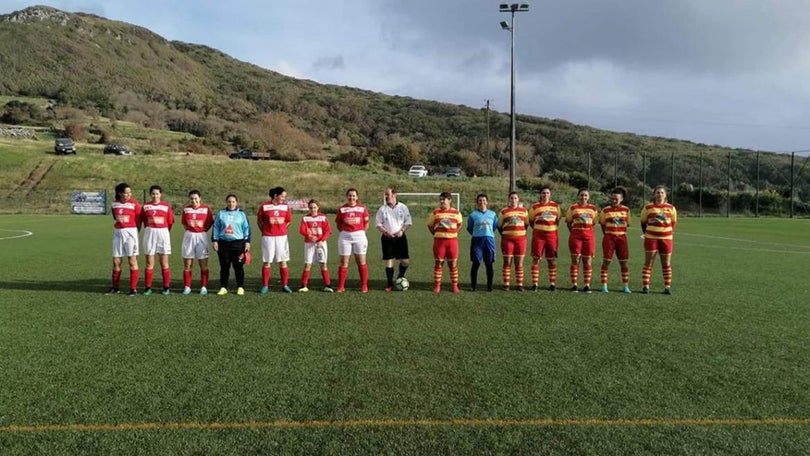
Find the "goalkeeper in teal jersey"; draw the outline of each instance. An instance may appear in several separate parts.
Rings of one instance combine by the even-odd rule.
[[[487,285],[487,291],[492,291],[494,273],[493,266],[496,254],[494,231],[498,225],[498,218],[495,212],[488,209],[488,197],[484,194],[477,194],[477,208],[468,217],[467,231],[472,235],[470,253],[472,264],[470,273],[471,283],[471,291],[477,291],[477,279],[478,271],[483,261],[486,269]]]

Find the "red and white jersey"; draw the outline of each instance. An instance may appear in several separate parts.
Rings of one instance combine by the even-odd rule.
[[[266,201],[260,205],[257,217],[257,222],[261,231],[263,236],[280,236],[287,235],[288,227],[292,220],[292,210],[290,206],[286,204],[275,204],[271,201]]]
[[[319,212],[317,215],[308,214],[303,217],[300,223],[299,232],[304,238],[305,242],[318,242],[325,241],[331,234],[331,227],[329,221],[325,215]]]
[[[142,215],[142,209],[137,200],[131,198],[125,202],[116,200],[112,203],[111,208],[112,214],[115,221],[114,228],[118,229],[127,228],[138,228],[140,224]]]
[[[213,224],[213,214],[209,206],[205,205],[201,205],[196,208],[190,205],[183,206],[183,212],[181,218],[181,224],[185,227],[186,231],[198,233],[207,232]]]
[[[357,204],[351,207],[348,203],[340,207],[337,212],[336,221],[337,230],[347,232],[364,231],[367,229],[369,222],[369,212],[367,208],[361,204]]]
[[[174,217],[171,205],[168,202],[162,201],[157,203],[151,202],[145,203],[143,206],[143,219],[145,227],[158,228],[167,228],[170,230],[174,222]]]

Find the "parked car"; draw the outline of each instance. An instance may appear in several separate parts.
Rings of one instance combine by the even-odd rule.
[[[54,150],[55,154],[59,155],[66,154],[74,154],[75,156],[77,150],[73,141],[71,138],[57,138],[55,141]]]
[[[414,165],[409,168],[408,175],[411,177],[425,177],[428,175],[428,171],[426,167],[422,165]]]
[[[125,145],[114,143],[110,143],[105,146],[103,150],[103,154],[122,155],[130,155],[133,153]]]
[[[459,167],[450,167],[444,172],[444,176],[447,177],[459,177],[457,178],[465,177],[465,174],[463,170]]]
[[[242,159],[263,160],[267,160],[272,159],[272,154],[269,152],[256,152],[249,149],[242,149],[242,150],[229,154],[229,159]]]

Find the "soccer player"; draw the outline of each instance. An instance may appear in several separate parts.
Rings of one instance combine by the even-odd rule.
[[[139,277],[139,268],[138,259],[139,249],[138,230],[141,224],[142,212],[141,205],[133,198],[130,186],[126,183],[119,183],[115,188],[115,198],[111,206],[112,217],[115,221],[114,226],[112,245],[112,285],[106,294],[120,294],[120,281],[122,269],[122,261],[125,256],[128,260],[130,275],[130,287],[129,296],[136,296]]]
[[[653,191],[653,202],[645,206],[641,213],[640,219],[642,231],[644,235],[645,261],[642,272],[642,293],[647,294],[649,290],[651,278],[651,273],[655,256],[659,254],[664,284],[664,294],[671,294],[672,271],[671,258],[673,247],[673,234],[677,219],[677,213],[675,207],[667,202],[667,195],[665,187],[658,185]]]
[[[538,291],[540,272],[540,261],[545,257],[547,263],[549,283],[549,290],[553,292],[556,288],[558,245],[558,228],[561,218],[561,211],[558,203],[551,200],[551,190],[547,185],[540,189],[538,202],[532,205],[529,214],[529,223],[533,230],[531,251],[533,260],[532,267],[532,291]]]
[[[226,198],[226,207],[218,212],[215,218],[212,233],[212,248],[217,252],[220,268],[220,289],[217,294],[224,295],[228,293],[230,269],[233,266],[237,287],[237,295],[244,295],[244,263],[246,256],[250,251],[250,238],[251,234],[250,225],[247,216],[239,207],[238,198],[233,194],[229,194]]]
[[[375,217],[375,224],[377,229],[381,234],[382,258],[385,265],[387,284],[384,291],[389,292],[393,290],[394,282],[394,261],[399,260],[397,279],[404,277],[409,265],[409,254],[408,239],[405,233],[412,225],[411,215],[407,206],[398,201],[396,189],[392,187],[386,187],[384,195],[385,202],[378,210]]]
[[[508,205],[499,211],[498,230],[501,235],[501,249],[504,260],[502,272],[504,292],[509,290],[511,277],[511,267],[514,266],[517,291],[523,291],[524,270],[523,265],[527,242],[527,227],[529,223],[529,217],[527,209],[520,205],[518,192],[511,192],[508,197]]]
[[[470,255],[472,263],[470,272],[471,286],[471,291],[477,291],[478,271],[482,261],[486,269],[487,291],[492,291],[494,274],[493,265],[496,253],[494,232],[498,225],[498,217],[494,211],[488,209],[488,196],[482,193],[476,196],[477,209],[468,215],[467,231],[472,235],[470,249]]]
[[[170,295],[170,283],[171,275],[169,261],[169,257],[171,253],[171,244],[170,231],[174,222],[174,216],[171,204],[162,200],[162,188],[157,185],[152,185],[149,190],[151,200],[143,205],[143,218],[145,227],[143,237],[143,244],[146,262],[145,281],[145,289],[143,294],[147,296],[152,294],[152,286],[155,262],[155,257],[157,254],[161,268],[163,283],[163,295]]]
[[[599,222],[603,235],[602,243],[603,259],[601,270],[601,291],[605,293],[609,292],[608,285],[608,279],[609,267],[615,252],[620,264],[621,277],[623,286],[622,293],[631,293],[629,286],[629,254],[627,234],[627,229],[631,220],[630,209],[622,204],[626,195],[626,189],[620,186],[612,190],[609,196],[610,205],[603,208],[600,213]]]
[[[434,270],[434,292],[440,294],[443,264],[446,261],[450,270],[452,289],[452,293],[459,293],[459,277],[457,260],[459,252],[458,239],[458,233],[462,227],[463,221],[460,212],[452,206],[452,195],[448,192],[442,192],[439,196],[439,208],[433,210],[427,220],[427,227],[434,238],[433,245],[433,252],[435,261]]]
[[[331,233],[331,226],[326,216],[319,212],[319,205],[317,200],[311,199],[308,203],[309,213],[302,218],[299,229],[299,233],[304,237],[305,244],[304,251],[304,268],[301,279],[302,287],[297,291],[302,292],[309,292],[308,285],[312,263],[315,259],[319,263],[322,277],[325,285],[324,292],[332,292],[330,276],[327,265],[328,255],[327,240]]]
[[[282,291],[286,293],[291,293],[292,289],[288,286],[289,274],[287,263],[290,259],[288,232],[288,227],[292,220],[292,210],[286,202],[287,192],[281,187],[274,187],[269,190],[270,200],[263,203],[259,206],[257,217],[258,226],[262,234],[262,258],[263,262],[262,277],[262,286],[259,293],[266,294],[269,290],[269,282],[271,274],[271,262],[278,262]]]
[[[209,251],[209,243],[207,232],[213,226],[213,213],[209,206],[202,204],[201,199],[201,193],[197,190],[192,190],[188,193],[189,203],[183,207],[181,222],[185,229],[181,249],[184,267],[183,276],[184,285],[183,294],[187,295],[191,293],[193,263],[196,259],[200,267],[201,280],[200,295],[208,295],[209,271],[208,265]]]
[[[368,267],[366,263],[366,258],[368,247],[368,240],[366,234],[369,224],[370,215],[368,209],[360,203],[357,189],[351,188],[346,191],[346,202],[338,209],[335,222],[339,231],[338,244],[338,251],[340,259],[337,293],[345,292],[345,284],[348,273],[348,266],[350,258],[354,255],[361,281],[361,292],[368,293]]]
[[[571,256],[570,277],[572,285],[571,292],[579,292],[578,286],[579,264],[582,263],[584,284],[582,291],[590,294],[590,285],[592,274],[592,259],[595,253],[594,223],[598,220],[598,208],[594,205],[589,203],[589,191],[583,188],[578,191],[578,202],[567,209],[566,216],[566,224],[569,230],[569,248]]]

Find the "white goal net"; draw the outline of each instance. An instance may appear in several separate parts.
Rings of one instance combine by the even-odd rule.
[[[413,214],[426,214],[438,207],[438,198],[441,192],[420,192],[416,193],[406,192],[397,192],[397,198],[398,200],[409,207],[410,212]],[[461,211],[461,204],[460,193],[454,193],[450,193],[454,201],[452,206]],[[385,204],[384,199],[383,200],[383,204]]]

